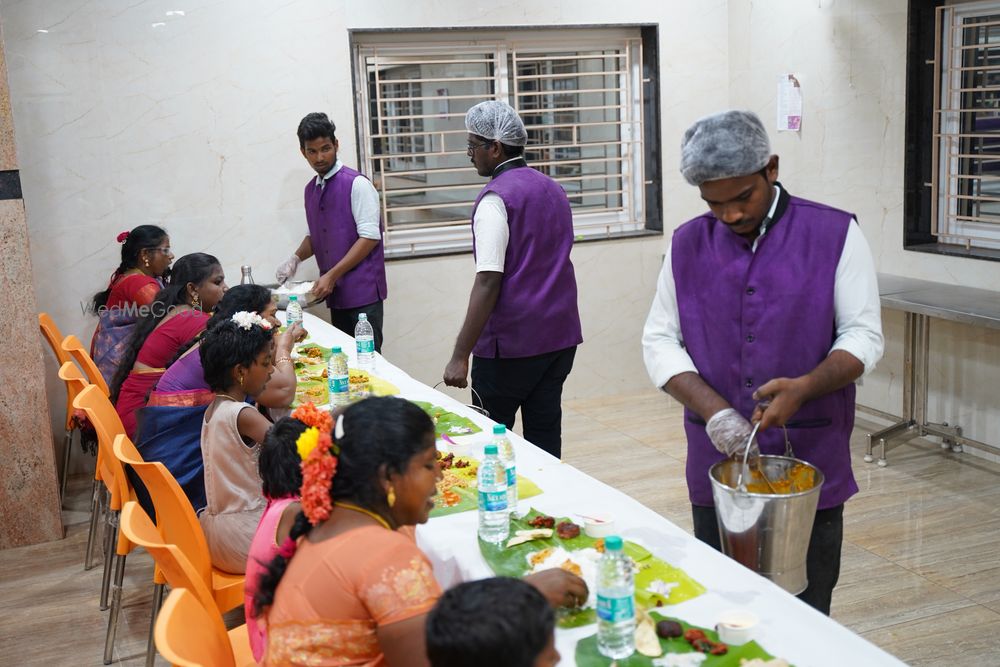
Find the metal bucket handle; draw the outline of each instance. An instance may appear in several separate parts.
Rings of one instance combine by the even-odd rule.
[[[488,418],[490,417],[490,412],[484,408],[482,399],[476,390],[470,385],[470,389],[472,396],[473,404],[465,404],[465,406],[479,413]],[[437,389],[444,382],[443,380],[436,383],[431,389]],[[476,404],[477,400],[479,404]]]
[[[744,494],[748,493],[745,482],[744,473],[749,470],[748,466],[749,456],[755,438],[761,422],[757,422],[754,426],[744,448],[743,460],[737,480],[737,489],[740,493]],[[785,443],[785,457],[794,458],[794,455],[787,431],[787,427],[782,426]]]

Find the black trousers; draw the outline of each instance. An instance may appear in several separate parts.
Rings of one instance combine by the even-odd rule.
[[[492,419],[512,429],[515,423],[515,414],[520,409],[523,422],[523,432],[525,439],[557,457],[561,457],[561,398],[563,385],[572,368],[576,350],[575,346],[561,350],[531,357],[509,359],[473,357],[471,372],[472,386]]]
[[[359,314],[365,313],[373,329],[374,335],[375,351],[381,352],[383,337],[383,301],[380,300],[371,304],[355,308],[345,309],[330,309],[331,315],[331,323],[338,329],[353,337]]]
[[[796,597],[825,614],[829,615],[833,590],[839,578],[843,535],[843,504],[834,507],[817,511],[812,531],[807,554],[807,567],[808,587]],[[695,537],[721,552],[721,543],[715,508],[692,505]]]

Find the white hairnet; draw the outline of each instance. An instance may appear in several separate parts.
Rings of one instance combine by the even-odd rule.
[[[685,133],[682,143],[680,170],[687,182],[693,185],[699,185],[706,181],[745,176],[759,171],[767,165],[771,154],[768,135],[759,117],[751,111],[730,110],[705,117],[695,122]]]
[[[525,146],[527,142],[527,136],[525,126],[516,111],[506,102],[491,100],[474,105],[467,113],[465,117],[465,124],[468,132],[492,141],[497,141],[510,146]]]

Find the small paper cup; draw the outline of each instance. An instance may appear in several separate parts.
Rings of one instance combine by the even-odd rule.
[[[741,645],[751,640],[758,624],[758,618],[751,612],[747,610],[729,610],[722,614],[715,628],[722,642],[733,646]]]
[[[584,519],[584,531],[587,536],[594,538],[602,538],[616,533],[615,532],[614,518],[608,514],[595,514]]]

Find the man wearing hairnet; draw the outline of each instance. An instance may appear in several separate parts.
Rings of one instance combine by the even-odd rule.
[[[528,133],[515,110],[502,101],[486,101],[472,107],[466,115],[469,156],[479,175],[491,179],[475,200],[472,218],[476,274],[465,319],[442,379],[450,386],[466,387],[472,353],[472,386],[492,418],[512,429],[517,411],[521,410],[524,438],[557,457],[561,454],[561,388],[572,367],[577,345],[582,342],[575,276],[570,257],[573,241],[572,215],[567,195],[558,183],[535,169],[529,168],[523,156]]]
[[[858,490],[851,469],[849,443],[854,421],[855,381],[874,367],[884,351],[876,276],[870,251],[853,214],[792,196],[778,182],[778,156],[771,154],[767,133],[755,113],[731,110],[698,120],[683,136],[680,172],[695,187],[710,210],[675,229],[643,333],[644,359],[652,382],[684,405],[688,448],[686,472],[696,537],[719,549],[720,539],[708,471],[715,462],[743,452],[755,421],[761,421],[757,441],[763,454],[785,454],[784,426],[796,456],[817,466],[825,475],[807,557],[808,587],[798,597],[829,615],[832,591],[839,577],[844,502]]]

